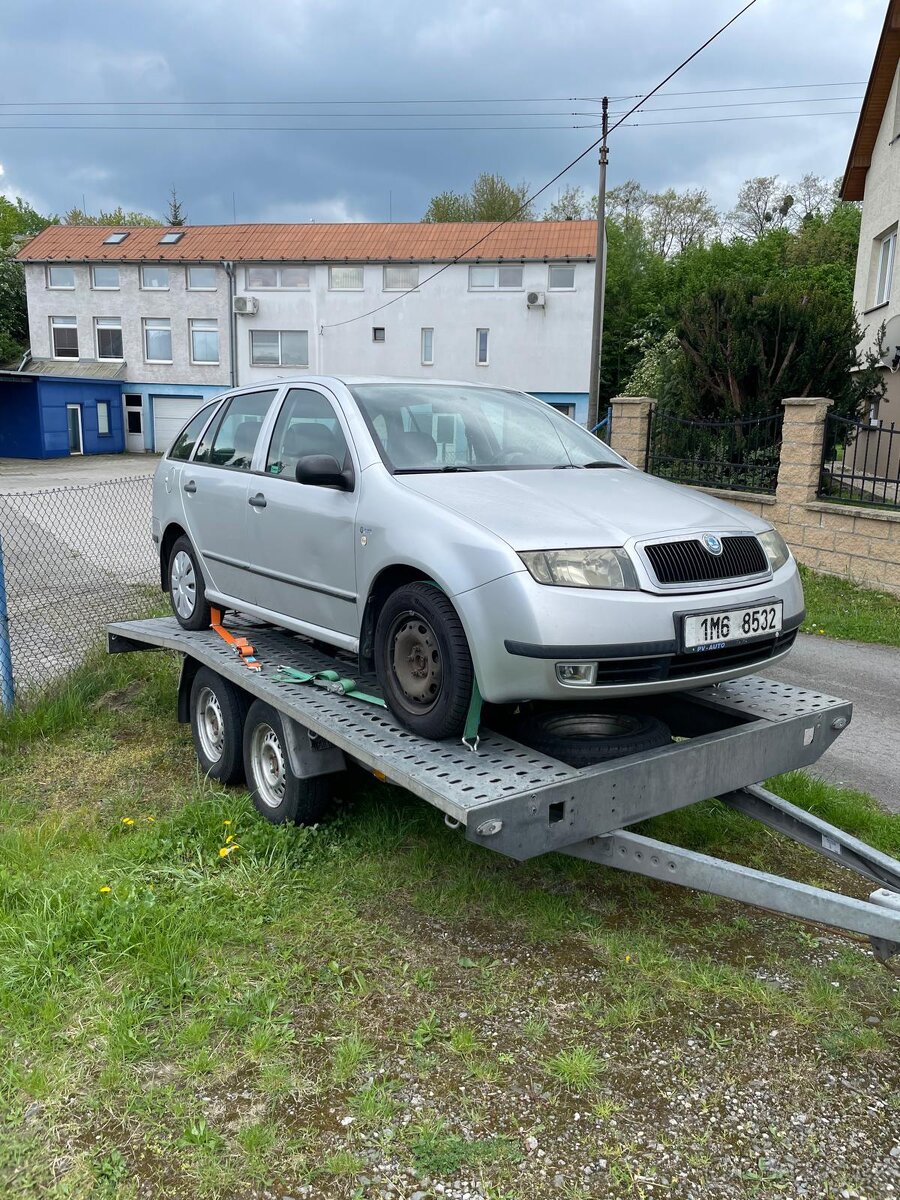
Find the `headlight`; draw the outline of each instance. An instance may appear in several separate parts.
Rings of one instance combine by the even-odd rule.
[[[789,560],[790,552],[787,545],[782,537],[775,529],[757,535],[766,554],[770,568],[774,573]]]
[[[537,582],[550,585],[594,589],[636,590],[638,585],[633,565],[625,551],[618,548],[593,548],[589,549],[569,549],[522,552],[520,556],[532,576]]]

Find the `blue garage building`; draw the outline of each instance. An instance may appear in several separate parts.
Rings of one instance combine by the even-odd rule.
[[[0,370],[0,457],[41,459],[67,456],[71,454],[105,454],[122,452],[125,446],[121,381],[108,364],[69,363],[45,360],[30,360],[19,370]]]

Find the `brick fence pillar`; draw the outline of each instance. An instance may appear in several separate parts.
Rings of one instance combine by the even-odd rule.
[[[777,503],[787,513],[792,505],[802,505],[815,500],[819,485],[824,434],[827,413],[833,402],[825,397],[799,397],[783,399],[784,413],[781,452],[776,494]]]
[[[611,420],[611,447],[635,466],[645,469],[647,441],[650,413],[653,402],[649,397],[618,396],[611,400],[612,413]]]

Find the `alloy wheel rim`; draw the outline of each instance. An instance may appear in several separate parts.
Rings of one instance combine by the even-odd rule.
[[[276,732],[269,724],[263,722],[255,727],[251,741],[251,766],[257,793],[264,804],[269,808],[276,809],[283,803],[287,777],[284,755],[280,740]]]
[[[416,613],[408,613],[397,621],[392,636],[392,662],[393,674],[406,702],[411,706],[423,711],[430,709],[436,701],[440,692],[443,675],[443,669],[438,641],[429,623]]]
[[[198,694],[196,706],[196,726],[201,747],[207,759],[211,762],[218,762],[224,753],[225,739],[225,726],[224,717],[219,700],[214,691],[208,687],[203,687]]]
[[[183,549],[175,555],[172,564],[170,582],[170,588],[174,606],[178,615],[186,619],[191,617],[195,609],[197,587],[194,566],[190,557]]]

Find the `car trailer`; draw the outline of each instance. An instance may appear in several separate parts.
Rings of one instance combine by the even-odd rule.
[[[385,709],[340,690],[341,684],[309,677],[325,671],[348,674],[354,661],[292,633],[249,621],[233,632],[251,637],[255,653],[248,670],[238,637],[225,640],[214,630],[186,631],[171,617],[109,624],[108,649],[111,654],[163,648],[183,655],[177,718],[192,725],[197,748],[217,741],[219,752],[240,766],[241,737],[248,781],[267,773],[275,791],[256,806],[273,820],[285,778],[300,790],[319,787],[352,761],[380,779],[404,788],[441,810],[450,829],[462,829],[468,840],[521,861],[552,851],[728,898],[868,937],[879,962],[900,954],[900,862],[757,785],[760,780],[815,763],[850,722],[852,705],[836,697],[754,676],[703,689],[649,698],[655,713],[668,723],[675,740],[670,745],[579,769],[538,753],[504,734],[483,728],[476,746],[424,740],[398,726]],[[628,826],[713,796],[880,886],[865,901],[657,841],[632,831]],[[375,677],[357,676],[357,689],[377,696]],[[254,711],[280,714],[250,730]],[[281,668],[289,668],[307,678],[303,683]]]

